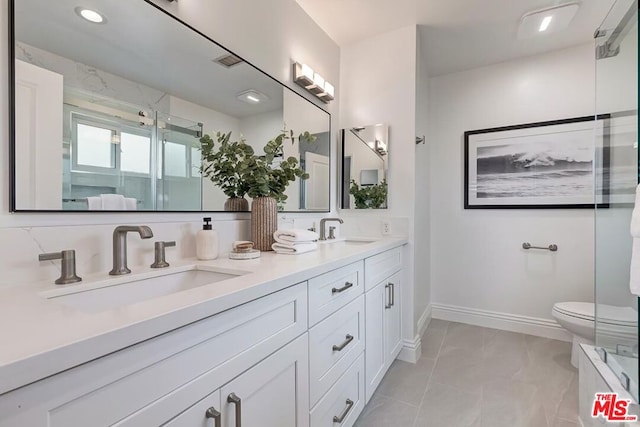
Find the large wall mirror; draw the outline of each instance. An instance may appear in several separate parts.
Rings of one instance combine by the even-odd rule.
[[[388,187],[387,178],[388,170],[389,148],[388,126],[384,124],[348,128],[341,131],[342,174],[341,179],[341,209],[386,209],[388,205]]]
[[[323,212],[330,210],[330,115],[324,110],[146,0],[87,0],[81,4],[95,13],[82,10],[76,0],[11,0],[12,20],[13,103],[12,160],[13,181],[11,206],[13,211],[224,211],[227,196],[208,179],[201,176],[201,137],[231,132],[231,141],[245,140],[258,153],[263,153],[264,145],[285,129],[298,134],[308,132],[316,138],[285,143],[283,157],[295,156],[310,178],[290,183],[280,209],[288,212],[307,211]],[[227,203],[227,210],[237,210],[236,205]]]

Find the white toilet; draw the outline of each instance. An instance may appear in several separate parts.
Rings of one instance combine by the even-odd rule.
[[[637,345],[638,329],[638,313],[632,308],[598,304],[598,327],[599,345],[611,348],[615,348],[617,344],[630,345]],[[571,362],[574,367],[578,368],[579,344],[594,344],[595,336],[595,307],[594,303],[576,302],[560,302],[553,305],[552,314],[558,323],[573,334],[573,342]]]

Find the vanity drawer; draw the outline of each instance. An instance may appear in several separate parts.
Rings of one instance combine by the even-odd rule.
[[[212,392],[212,384],[224,384],[307,330],[307,283],[302,283],[210,317],[19,389],[0,398],[0,426],[62,427],[113,425],[136,427],[142,425],[160,425]]]
[[[401,247],[396,248],[365,259],[365,292],[371,290],[380,282],[393,274],[402,268]]]
[[[314,327],[309,331],[310,391],[310,402],[312,406],[327,391],[364,350],[364,294]]]
[[[363,294],[364,270],[363,260],[315,277],[309,280],[308,284],[309,290],[309,322],[310,326],[314,325],[354,299],[359,295]]]
[[[338,425],[341,427],[351,427],[355,422],[363,409],[365,405],[364,378],[364,352],[357,359],[314,407],[310,413],[310,427],[334,427]],[[339,418],[334,422],[334,417]]]

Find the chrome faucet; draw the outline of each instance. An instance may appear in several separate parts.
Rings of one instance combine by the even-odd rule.
[[[342,219],[338,218],[324,218],[320,220],[320,225],[319,240],[323,241],[327,240],[326,235],[326,222],[331,221],[336,221],[343,225],[344,221]],[[330,239],[334,239],[331,234],[329,237]]]
[[[110,275],[122,275],[131,273],[131,270],[127,268],[127,232],[137,232],[142,239],[148,239],[154,236],[150,227],[142,225],[144,226],[119,226],[114,229],[113,236],[113,267],[109,274]]]

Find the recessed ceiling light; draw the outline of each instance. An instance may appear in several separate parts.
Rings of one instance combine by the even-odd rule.
[[[522,18],[518,30],[518,38],[523,39],[534,37],[540,35],[544,35],[560,31],[568,27],[572,20],[575,16],[579,8],[579,3],[575,2],[571,2],[548,8],[530,12],[525,14]]]
[[[255,105],[260,103],[269,99],[268,96],[254,89],[250,89],[237,94],[237,99],[244,102]]]
[[[542,21],[539,28],[539,32],[542,32],[547,30],[553,18],[553,16],[549,15],[550,16],[546,16]]]
[[[105,23],[106,19],[103,15],[98,12],[94,10],[78,6],[75,9],[76,14],[82,18],[92,23],[101,24]]]

